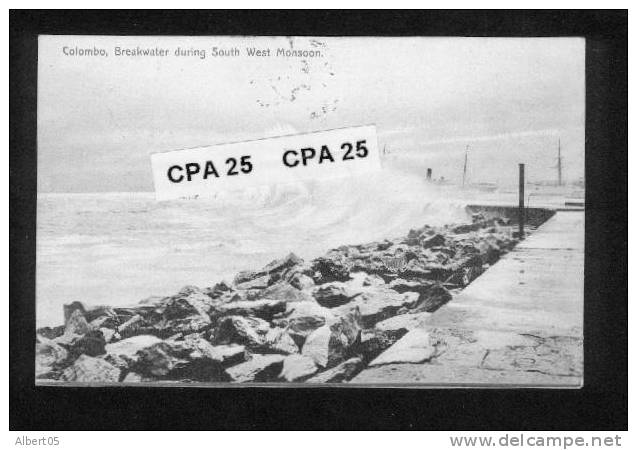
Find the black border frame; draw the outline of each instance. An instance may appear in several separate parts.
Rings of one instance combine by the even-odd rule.
[[[628,423],[627,243],[628,159],[627,147],[628,17],[627,10],[553,10],[297,11],[241,11],[111,10],[107,11],[11,10],[10,15],[10,184],[10,305],[10,395],[10,430],[245,430],[336,429],[363,430],[392,429],[453,430],[627,430]],[[581,36],[586,38],[586,154],[585,387],[579,390],[543,389],[337,389],[333,388],[311,389],[226,388],[222,389],[158,388],[67,388],[34,385],[35,274],[37,75],[37,34],[184,35],[346,35],[369,36]]]

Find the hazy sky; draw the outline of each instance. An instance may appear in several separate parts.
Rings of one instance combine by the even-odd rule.
[[[149,153],[187,147],[365,124],[377,124],[380,146],[408,158],[418,158],[449,179],[459,175],[466,144],[470,146],[471,174],[475,181],[500,181],[518,161],[529,164],[531,179],[554,179],[558,136],[562,142],[565,178],[576,179],[583,176],[584,150],[584,39],[563,38],[301,38],[207,37],[203,38],[131,37],[40,37],[38,89],[38,185],[40,192],[153,190]],[[115,56],[115,47],[131,48],[167,48],[168,56]],[[276,56],[277,48],[320,51],[322,56],[301,58]],[[70,56],[75,48],[104,50],[109,56]],[[240,56],[211,57],[212,48],[239,49]],[[246,48],[272,49],[269,57],[246,56]],[[177,50],[205,50],[206,56],[174,56]]]

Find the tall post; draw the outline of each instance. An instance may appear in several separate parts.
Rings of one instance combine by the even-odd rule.
[[[465,183],[467,167],[467,163],[468,155],[469,145],[466,146],[465,154],[463,171],[462,184],[462,188],[466,187],[465,186]]]
[[[519,208],[518,213],[519,231],[518,235],[521,240],[524,236],[525,212],[524,194],[525,180],[525,165],[521,163],[519,165]]]
[[[426,176],[426,180],[429,181],[431,181],[432,177],[432,170],[431,168],[427,168]]]

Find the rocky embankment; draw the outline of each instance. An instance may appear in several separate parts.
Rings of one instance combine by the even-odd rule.
[[[239,272],[232,283],[222,282],[207,288],[188,286],[171,297],[146,299],[131,307],[86,307],[79,301],[64,306],[65,325],[38,329],[36,347],[36,378],[41,381],[53,381],[101,383],[136,382],[282,382],[335,383],[348,381],[408,331],[452,298],[452,292],[465,286],[516,244],[505,221],[474,216],[472,223],[437,228],[426,226],[411,231],[405,237],[360,245],[341,246],[307,263],[293,254],[272,262],[258,271]]]

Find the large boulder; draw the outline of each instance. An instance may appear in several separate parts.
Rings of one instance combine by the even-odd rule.
[[[396,330],[385,331],[377,330],[366,330],[362,332],[360,343],[356,347],[355,352],[361,355],[364,361],[368,362],[374,359],[384,351],[390,347],[407,333],[407,329],[400,329]]]
[[[283,362],[283,366],[279,376],[282,381],[293,382],[301,382],[309,378],[317,372],[318,368],[312,358],[306,356],[295,354],[297,355],[290,355],[285,358]]]
[[[126,370],[137,362],[139,358],[138,352],[145,349],[162,342],[162,340],[155,336],[151,335],[141,335],[132,337],[113,343],[107,344],[105,347],[106,355],[104,359],[118,368]]]
[[[309,383],[341,383],[349,380],[355,376],[362,369],[364,365],[363,359],[359,357],[353,357],[330,369],[324,371],[306,380]]]
[[[166,377],[172,372],[187,366],[188,361],[178,358],[174,355],[172,347],[167,343],[163,341],[144,348],[138,351],[136,355],[137,360],[132,369],[137,372],[145,375],[159,377]]]
[[[270,275],[278,274],[278,276],[274,276],[275,280],[276,281],[281,278],[281,274],[295,266],[302,265],[304,261],[293,253],[289,253],[287,256],[281,259],[274,260],[264,267],[261,271]]]
[[[352,293],[344,285],[332,283],[327,285],[323,285],[319,287],[314,291],[313,296],[320,305],[325,307],[332,308],[343,305],[351,301],[355,297],[360,294],[360,292]]]
[[[234,285],[237,289],[246,290],[257,290],[264,289],[271,284],[271,276],[267,274],[255,277],[250,279],[246,279],[249,275],[242,271],[235,279]],[[239,280],[246,280],[244,281],[237,281]]]
[[[53,341],[42,336],[38,336],[38,342],[36,343],[35,360],[35,368],[36,378],[46,378],[57,379],[60,374],[60,369],[66,365],[69,356],[67,350]]]
[[[315,302],[298,302],[300,303],[289,304],[286,318],[281,320],[281,324],[287,327],[287,331],[297,344],[301,348],[307,336],[317,329],[323,326],[327,323],[331,323],[335,318],[334,314],[330,309],[322,307]]]
[[[117,331],[121,338],[125,339],[139,334],[144,334],[148,332],[149,325],[144,319],[141,315],[134,315],[128,319],[128,320],[117,327]]]
[[[289,354],[298,352],[298,347],[292,338],[285,329],[279,328],[270,328],[269,322],[253,317],[229,316],[220,321],[215,331],[213,340],[216,345],[234,343],[242,345],[253,351],[260,353],[272,353]]]
[[[217,307],[218,314],[226,315],[247,316],[256,317],[270,321],[274,316],[283,312],[286,310],[286,301],[284,300],[261,299],[261,300],[230,302]]]
[[[218,303],[200,289],[189,286],[183,289],[176,295],[168,299],[165,304],[163,311],[163,318],[167,320],[183,319],[189,316],[197,315],[205,317],[212,313],[215,307]]]
[[[64,370],[61,377],[62,381],[77,382],[100,383],[110,383],[119,382],[120,374],[120,369],[114,366],[103,359],[85,355],[81,355],[71,366]]]
[[[443,305],[449,302],[452,298],[452,296],[446,288],[440,284],[435,284],[428,290],[421,293],[418,302],[418,306],[412,311],[417,312],[434,312]]]
[[[219,321],[215,330],[213,340],[215,344],[229,344],[234,343],[244,345],[249,348],[259,348],[264,344],[266,335],[270,329],[269,323],[262,319],[253,317],[231,316],[223,318]]]
[[[428,332],[422,329],[416,329],[411,331],[404,336],[393,345],[369,363],[369,367],[378,366],[389,364],[399,364],[414,363],[418,364],[426,362],[437,356],[438,352],[436,344],[430,336]]]
[[[337,314],[351,309],[355,307],[360,311],[363,328],[373,328],[375,324],[386,319],[394,316],[404,311],[405,312],[417,305],[419,301],[419,294],[414,292],[408,292],[400,294],[391,289],[382,286],[377,288],[367,290],[348,304],[338,308],[336,312]]]
[[[166,342],[171,346],[173,351],[177,356],[191,360],[202,359],[208,359],[216,362],[225,367],[233,365],[245,361],[246,355],[246,351],[243,345],[232,344],[215,346],[198,334],[186,335],[182,340],[167,340]]]
[[[89,325],[83,313],[83,308],[78,308],[73,310],[65,324],[65,329],[64,334],[71,335],[82,335],[87,333],[90,329]]]
[[[243,271],[238,273],[234,280],[234,284],[237,289],[249,290],[254,289],[263,289],[281,280],[286,278],[286,274],[291,271],[295,267],[303,264],[303,260],[290,252],[285,258],[274,260],[258,271]]]
[[[235,290],[227,282],[221,281],[210,288],[204,289],[204,293],[213,299],[220,299],[232,293]]]
[[[69,343],[67,347],[72,359],[76,358],[80,355],[84,354],[88,356],[98,356],[104,354],[106,342],[102,331],[98,330],[91,330],[83,335],[74,335],[74,338]]]
[[[340,318],[330,325],[325,325],[311,333],[306,339],[302,349],[302,354],[313,359],[317,365],[326,368],[332,367],[346,358],[349,354],[351,347],[360,340],[361,326],[362,321],[360,312],[357,307],[341,316]]]
[[[65,330],[65,325],[60,326],[52,327],[45,326],[37,329],[36,334],[50,340],[54,339],[63,335]]]
[[[444,235],[440,234],[434,234],[433,236],[421,237],[420,244],[425,248],[429,248],[434,247],[441,246],[445,244],[445,239]]]
[[[289,284],[298,290],[311,289],[315,284],[313,279],[307,275],[303,273],[297,272],[291,276],[290,281],[289,279]]]
[[[83,303],[78,301],[71,302],[73,303],[63,305],[64,321],[66,325],[75,311],[79,311],[83,317],[87,309]]]
[[[340,255],[328,255],[328,256],[316,258],[312,263],[311,268],[312,273],[314,274],[313,279],[316,284],[320,284],[337,281],[346,281],[350,279],[349,268],[344,258]]]
[[[281,372],[285,355],[271,354],[266,355],[254,354],[250,360],[227,369],[226,372],[234,382],[268,382],[277,380]]]
[[[295,341],[285,329],[279,328],[271,328],[265,336],[263,344],[255,349],[262,353],[269,353],[292,354],[299,352],[299,348]]]
[[[306,293],[286,282],[279,282],[261,291],[258,291],[256,298],[267,299],[271,299],[288,303],[293,302],[312,301],[312,297]]]

